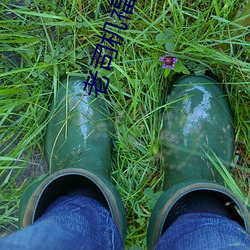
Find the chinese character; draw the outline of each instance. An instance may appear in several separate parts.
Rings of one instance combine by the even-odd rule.
[[[125,0],[125,2],[122,9],[122,12],[124,12],[128,14],[132,14],[132,12],[134,8],[134,6],[137,1],[138,0]],[[122,0],[111,0],[111,2],[110,7],[114,7],[115,8],[120,9],[121,7]]]
[[[116,14],[119,19],[120,20],[121,20],[121,16],[122,17],[129,20],[132,18],[127,17],[121,14],[123,13],[121,12],[118,13],[114,8],[112,11],[113,12],[109,11],[106,13],[110,13],[111,12],[110,18],[111,17],[113,17],[114,13]]]
[[[116,52],[115,59],[117,58],[118,52],[117,50],[113,49],[103,45],[99,44],[97,44],[94,54],[92,58],[91,64],[90,64],[91,66],[93,62],[98,48],[101,47],[96,63],[94,67],[96,68],[98,63],[100,59],[100,57],[102,53],[102,48]],[[110,71],[111,70],[110,67],[111,62],[113,58],[111,57],[113,56],[105,55],[104,55],[103,59],[102,59],[100,67],[106,69]],[[104,62],[107,57],[109,59],[108,64],[108,66],[104,66]]]
[[[93,77],[92,71],[89,71],[90,74],[92,78],[92,83],[88,82],[90,81],[90,76],[88,76],[87,81],[83,81],[83,82],[85,85],[84,90],[83,88],[84,92],[89,84],[90,88],[90,91],[89,89],[88,95],[90,95],[94,86],[95,90],[95,96],[97,99],[98,93],[106,93],[109,83],[109,78],[108,78],[104,76],[103,78],[107,80],[107,83],[104,90],[102,90],[102,80],[103,79],[99,78],[100,87],[98,90],[96,83],[96,79],[98,71],[97,70],[95,74]]]
[[[122,11],[128,14],[132,14],[133,9],[135,4],[137,0],[125,0],[125,3],[123,7]]]
[[[112,36],[108,38],[108,36],[107,38],[105,33],[103,36],[97,36],[101,38],[102,38],[101,44],[102,43],[105,41],[106,41],[113,47],[114,47],[114,43],[121,45],[123,44],[114,40],[113,39],[113,34]]]
[[[120,9],[121,6],[122,0],[115,0],[115,3],[114,3],[114,0],[111,0],[111,4],[110,4],[110,7],[112,7],[112,5],[113,5],[113,7]],[[114,4],[114,5],[113,5]]]
[[[129,26],[125,23],[121,22],[121,24],[125,25],[125,27],[121,27],[112,23],[106,22],[105,23],[103,27],[103,31],[110,33],[117,36],[118,37],[123,41],[123,39],[117,34],[108,30],[106,30],[106,26],[108,25],[114,27],[124,30],[126,30],[128,27]]]

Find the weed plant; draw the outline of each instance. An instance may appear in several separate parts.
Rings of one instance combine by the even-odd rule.
[[[162,102],[167,88],[174,74],[179,72],[201,74],[212,72],[226,89],[233,111],[235,126],[235,151],[231,175],[224,174],[227,186],[231,187],[248,205],[250,197],[250,87],[249,30],[250,8],[249,1],[241,0],[213,0],[209,1],[197,0],[172,1],[168,0],[138,0],[128,23],[129,29],[118,33],[125,39],[123,45],[117,46],[118,57],[111,62],[112,71],[102,70],[98,71],[111,80],[106,96],[107,101],[111,110],[115,128],[112,168],[113,167],[112,179],[120,192],[127,212],[128,229],[126,246],[132,249],[145,249],[147,226],[151,211],[161,192],[162,177],[162,167],[159,163],[159,133],[161,125],[160,113],[168,108],[170,104]],[[94,49],[100,39],[104,22],[111,20],[107,13],[110,1],[84,0],[29,0],[17,1],[1,0],[0,7],[0,159],[0,227],[2,236],[16,229],[18,205],[21,194],[30,182],[37,176],[25,171],[29,165],[34,171],[43,163],[38,159],[43,159],[43,137],[48,120],[45,116],[48,112],[49,100],[55,96],[61,80],[71,76],[80,76],[87,77]],[[164,71],[159,59],[166,51],[173,52],[179,63],[175,71]]]

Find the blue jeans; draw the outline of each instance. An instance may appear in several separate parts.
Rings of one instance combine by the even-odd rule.
[[[0,239],[0,249],[7,250],[53,250],[79,250],[83,249],[100,250],[107,250],[111,249],[118,250],[123,249],[123,244],[117,228],[114,223],[109,212],[100,203],[89,197],[77,196],[71,197],[61,197],[51,205],[43,215],[31,226],[15,233]],[[250,235],[237,223],[225,217],[210,214],[198,213],[187,214],[180,217],[173,223],[163,235],[156,246],[156,250],[168,249],[172,250],[217,249],[232,249],[243,250],[250,249]]]
[[[216,249],[231,250],[235,249],[240,250],[250,250],[250,234],[245,231],[237,222],[231,220],[226,217],[221,216],[213,214],[199,213],[189,213],[181,216],[167,229],[159,241],[155,249],[158,250],[163,250],[167,249],[174,250],[193,250]]]
[[[108,210],[95,200],[91,198],[82,196],[73,196],[71,197],[61,197],[53,203],[39,219],[31,226],[15,233],[0,239],[0,249],[3,250],[76,250],[100,250],[106,250],[111,249],[116,250],[123,249],[123,244],[119,233]]]

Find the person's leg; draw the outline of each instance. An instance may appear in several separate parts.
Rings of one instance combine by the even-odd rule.
[[[85,249],[114,249],[116,250],[123,249],[123,243],[118,230],[114,223],[110,213],[101,203],[89,197],[76,195],[78,196],[69,196],[61,197],[55,201],[37,221],[32,225],[15,233],[0,239],[1,249],[10,250],[19,250],[37,249],[42,250],[57,249],[64,250],[72,249],[76,250]]]
[[[165,232],[160,239],[155,248],[157,250],[163,250],[167,249],[176,250],[189,250],[200,249],[204,250],[209,249],[223,249],[227,250],[231,249],[244,250],[250,249],[250,234],[245,231],[237,222],[230,219],[224,216],[214,214],[202,213],[189,213],[180,216]]]
[[[162,116],[162,127],[160,135],[161,155],[161,163],[164,173],[163,188],[164,192],[157,202],[152,212],[148,228],[147,241],[148,249],[153,250],[158,243],[158,249],[227,249],[230,245],[239,243],[245,245],[250,243],[245,241],[246,231],[250,233],[250,214],[243,201],[227,187],[225,187],[225,181],[222,177],[222,173],[227,175],[230,168],[234,147],[234,134],[232,112],[225,93],[217,82],[210,77],[190,75],[178,78],[173,82],[171,91],[168,97],[169,106]],[[211,217],[198,217],[202,214],[211,214]],[[190,218],[191,214],[195,217]],[[238,233],[242,230],[242,234]]]
[[[47,176],[32,183],[24,192],[21,199],[19,209],[19,228],[30,227],[2,240],[4,244],[25,244],[26,248],[21,245],[19,249],[65,249],[121,249],[126,236],[126,215],[120,194],[111,181],[111,165],[112,137],[113,125],[108,106],[104,98],[100,96],[96,99],[94,95],[84,95],[83,90],[85,78],[73,77],[62,82],[50,107],[51,118],[46,128],[45,143],[45,155],[49,165],[50,172]],[[90,198],[81,197],[76,200],[63,201],[62,196],[82,195]],[[56,206],[51,210],[47,210],[51,205]]]

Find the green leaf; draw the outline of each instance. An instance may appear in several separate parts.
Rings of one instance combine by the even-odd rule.
[[[77,23],[76,26],[78,29],[83,27],[83,23]]]
[[[170,69],[169,67],[165,69],[164,72],[164,76],[165,78],[169,75],[171,70]]]
[[[33,70],[32,75],[33,77],[37,77],[38,75],[38,73],[34,71]]]
[[[43,73],[44,69],[42,68],[38,68],[38,72],[39,74]]]
[[[165,30],[164,33],[167,39],[168,40],[172,40],[174,36],[174,30],[171,28],[169,28]]]
[[[197,66],[194,70],[194,74],[197,75],[204,75],[207,68],[207,67],[201,64]]]
[[[174,50],[174,46],[175,48],[173,40],[174,32],[172,29],[167,29],[163,32],[160,32],[160,33],[156,35],[156,42],[160,45],[161,45],[165,44],[166,50],[169,52],[173,52]]]
[[[76,19],[78,22],[82,22],[83,21],[81,16],[79,14],[77,17],[76,15]]]
[[[179,62],[178,62],[174,64],[174,72],[180,73],[181,71],[182,73],[182,64]]]
[[[147,202],[147,206],[149,209],[153,209],[157,201],[157,199],[152,199]]]
[[[190,71],[184,66],[183,70],[182,68],[182,73],[189,75],[190,73]]]
[[[50,55],[45,55],[44,57],[44,61],[48,63],[49,62],[53,59],[52,58]]]
[[[84,22],[83,23],[84,28],[85,27],[89,27],[88,23]]]
[[[64,53],[65,51],[66,53],[66,48],[65,47],[61,47],[60,50],[60,52]]]
[[[83,57],[84,57],[82,53],[81,53],[77,55],[76,58],[77,59],[83,59]]]
[[[180,62],[178,62],[174,64],[174,72],[180,73],[181,72],[185,74],[190,74],[190,71]]]
[[[148,198],[152,198],[154,195],[153,191],[151,190],[153,189],[147,188],[144,190],[144,195]]]
[[[166,35],[162,32],[156,35],[156,41],[159,45],[163,45],[166,41],[167,38]]]
[[[175,46],[174,42],[169,41],[168,43],[167,41],[165,45],[166,51],[170,52],[174,52]]]
[[[160,196],[165,192],[162,191],[157,191],[156,193],[152,193],[151,198],[147,203],[147,207],[150,209],[153,209]],[[152,191],[151,188],[150,190]]]
[[[39,79],[42,80],[46,79],[45,78],[43,75],[39,75]]]
[[[192,61],[190,61],[186,63],[187,67],[192,70],[196,68],[197,67],[197,63]]]

